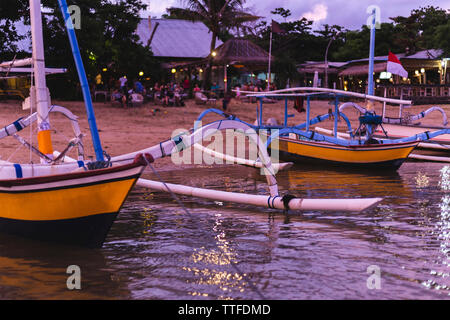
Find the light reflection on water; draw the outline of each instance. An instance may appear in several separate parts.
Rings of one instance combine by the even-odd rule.
[[[259,299],[259,293],[268,299],[448,299],[450,295],[450,168],[441,164],[407,163],[396,173],[386,175],[316,169],[300,166],[278,175],[279,186],[283,194],[287,192],[303,197],[320,198],[385,197],[378,207],[362,213],[324,212],[309,212],[288,216],[274,210],[182,197],[182,201],[191,214],[187,215],[169,195],[136,188],[130,196],[112,229],[103,248],[99,250],[92,250],[51,245],[0,235],[0,299],[79,298],[86,299]],[[265,181],[256,170],[234,166],[218,168],[198,168],[160,173],[166,181],[237,192],[267,193]],[[80,265],[82,272],[82,291],[67,291],[65,267],[74,264]],[[369,290],[366,285],[368,276],[366,268],[375,264],[381,268],[381,290]]]

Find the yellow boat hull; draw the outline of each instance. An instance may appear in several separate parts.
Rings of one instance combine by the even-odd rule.
[[[384,145],[383,144],[363,145],[347,147],[321,142],[306,141],[297,139],[281,138],[279,144],[280,157],[284,160],[299,162],[307,161],[315,163],[321,163],[325,162],[329,164],[347,165],[361,167],[389,168],[398,169],[403,162],[414,149],[419,142],[404,143]]]
[[[145,167],[141,164],[130,164],[118,167],[73,173],[11,180],[0,180],[0,231],[3,232],[40,240],[79,245],[90,247],[101,247],[111,226],[127,197]]]

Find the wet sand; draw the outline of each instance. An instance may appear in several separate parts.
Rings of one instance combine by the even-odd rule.
[[[129,108],[125,109],[116,104],[113,105],[109,102],[95,102],[94,107],[100,136],[104,150],[109,154],[114,156],[142,149],[156,144],[171,137],[176,129],[190,129],[201,112],[209,108],[222,109],[222,103],[218,99],[217,104],[197,105],[194,100],[186,100],[186,107],[164,107],[150,102],[138,107]],[[53,101],[53,105],[59,105],[67,108],[77,116],[81,130],[86,135],[84,140],[86,156],[94,156],[84,103],[80,101]],[[73,136],[69,121],[61,115],[52,113],[51,122],[53,132],[52,139],[55,150],[63,150]],[[0,152],[2,160],[20,162],[30,162],[30,153],[12,137],[8,137],[0,141]],[[6,126],[21,117],[25,117],[30,114],[30,110],[22,110],[20,101],[0,101],[0,126]],[[227,112],[235,115],[246,122],[253,123],[256,118],[256,103],[247,103],[232,99]],[[279,124],[283,123],[284,107],[284,101],[264,104],[264,119],[275,118]],[[326,101],[312,101],[311,117],[327,113],[330,108],[334,108],[334,104],[330,104]],[[293,107],[294,101],[288,101],[288,112],[296,116],[289,119],[288,124],[292,125],[304,122],[306,118],[306,112],[298,113]],[[442,125],[442,115],[438,112],[434,112],[420,122],[424,124],[437,125]],[[417,114],[433,105],[421,105],[405,109],[404,113]],[[357,121],[359,114],[356,110],[346,110],[346,115],[351,119],[353,129],[357,127]],[[158,160],[154,166],[160,168],[173,168],[174,164],[167,158]],[[394,117],[398,116],[398,107],[391,107],[387,106],[387,116]],[[333,120],[328,120],[319,124],[320,127],[332,129]],[[204,124],[222,118],[211,114],[205,118]],[[21,136],[29,141],[30,133],[28,128],[20,132]],[[37,142],[35,135],[36,124],[32,124],[32,141],[35,146]],[[375,109],[377,114],[381,114],[382,104],[377,103]],[[450,105],[438,105],[444,109],[450,116]],[[344,121],[339,121],[339,128],[344,131],[346,129]],[[39,162],[37,156],[32,156],[32,161]],[[75,155],[74,150],[70,155]],[[154,109],[160,109],[154,113]]]

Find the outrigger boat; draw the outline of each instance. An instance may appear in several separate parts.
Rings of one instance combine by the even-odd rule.
[[[403,109],[411,106],[411,101],[406,100],[399,107],[399,116],[394,118],[385,116],[386,104],[384,103],[381,116],[382,118],[383,130],[379,129],[375,131],[374,136],[376,138],[403,139],[407,137],[427,132],[450,129],[445,111],[441,107],[435,106],[429,108],[415,115],[403,115]],[[450,134],[445,133],[429,139],[427,142],[420,142],[409,158],[420,160],[444,162],[450,162]],[[424,118],[433,112],[440,112],[442,116],[442,125],[423,125],[419,120]],[[354,103],[347,103],[340,106],[339,111],[342,112],[346,109],[353,108],[362,114],[367,112],[366,108]]]
[[[296,88],[280,90],[270,93],[270,92],[258,96],[272,97],[281,96],[308,96],[323,92],[335,96],[335,109],[332,115],[335,119],[333,130],[328,130],[321,128],[315,127],[314,132],[304,133],[299,133],[302,137],[310,140],[323,141],[349,146],[362,144],[371,145],[398,147],[399,149],[409,143],[417,145],[405,155],[408,159],[429,161],[450,162],[449,153],[449,145],[445,144],[450,137],[450,128],[444,126],[440,127],[424,127],[400,126],[394,127],[403,129],[403,135],[397,136],[390,134],[386,126],[393,123],[400,122],[400,119],[389,118],[376,115],[372,108],[365,108],[353,102],[347,102],[338,107],[339,96],[344,97],[353,97],[360,98],[370,101],[378,101],[402,106],[412,102],[405,100],[390,99],[357,93],[332,89],[302,87],[304,88]],[[359,118],[360,124],[356,130],[353,130],[347,117],[342,111],[349,107],[355,108],[362,114]],[[297,128],[307,128],[324,120],[328,119],[327,115],[319,116],[309,121],[309,113],[307,109],[307,123],[292,127],[291,130]],[[447,122],[445,113],[440,107],[433,107],[411,118],[410,122],[424,117],[431,112],[438,111],[442,113],[443,117],[443,123]],[[337,131],[337,118],[340,117],[346,121],[347,126],[347,130],[344,134]],[[289,132],[289,128],[285,128],[282,133]],[[283,138],[279,138],[281,142]],[[405,157],[402,162],[407,159]]]
[[[356,137],[353,133],[349,119],[344,114],[339,112],[339,99],[345,97],[355,97],[374,100],[387,100],[391,103],[402,103],[402,101],[371,96],[339,90],[319,88],[304,87],[257,93],[251,92],[240,92],[250,97],[256,98],[259,102],[257,106],[257,120],[255,125],[246,123],[236,117],[215,109],[205,110],[196,121],[201,122],[208,113],[215,113],[242,122],[258,131],[270,132],[268,136],[267,146],[278,151],[282,160],[297,162],[308,162],[316,164],[321,164],[357,167],[365,169],[388,169],[397,170],[419,143],[414,139],[407,141],[399,142],[395,140],[374,140],[372,133],[380,118],[374,115],[367,115],[361,118],[361,129],[365,129],[372,134]],[[264,125],[263,114],[263,102],[265,98],[274,99],[285,99],[284,125]],[[297,98],[306,99],[306,122],[293,126],[287,126],[288,119],[294,116],[288,113],[288,102],[289,98]],[[334,112],[311,118],[311,99],[316,98],[330,98],[334,98]],[[330,136],[317,133],[312,126],[328,119],[334,119],[334,135]],[[337,128],[339,117],[346,121],[352,139],[343,139],[338,136]],[[276,144],[271,144],[274,139],[278,140]]]
[[[402,124],[401,119],[390,119],[385,117],[385,107],[387,103],[399,105],[401,111],[404,105],[410,105],[411,101],[392,99],[374,96],[374,80],[373,82],[376,18],[376,10],[373,9],[370,30],[370,40],[368,82],[368,94],[357,93],[333,89],[312,87],[291,88],[262,93],[246,92],[240,92],[250,97],[256,98],[260,101],[257,110],[257,124],[252,127],[256,130],[271,130],[267,143],[268,147],[275,139],[278,143],[278,148],[282,158],[294,161],[302,161],[306,160],[315,163],[324,163],[332,165],[346,165],[374,169],[398,169],[405,160],[410,157],[413,150],[420,144],[422,148],[430,148],[430,140],[435,139],[442,139],[447,140],[450,136],[450,128],[444,128],[431,132],[427,130],[412,133],[403,131],[404,136],[394,138],[391,131],[391,138],[384,128],[386,122]],[[285,98],[285,105],[284,126],[264,126],[262,121],[263,101],[267,98]],[[287,110],[288,98],[307,99],[307,105],[306,111],[307,117],[306,122],[295,126],[286,126],[289,115]],[[334,97],[334,112],[310,119],[310,100],[315,97]],[[360,110],[359,126],[354,132],[347,116],[341,111],[350,105]],[[310,127],[328,118],[334,118],[334,127],[331,135],[320,133]],[[365,99],[368,107],[364,108],[350,102],[339,107],[339,101],[340,97]],[[338,134],[338,121],[341,117],[347,123],[348,129],[345,137]],[[374,101],[384,102],[383,116],[376,115],[373,105]],[[412,119],[418,119],[435,110],[442,111],[444,118],[444,125],[446,125],[446,116],[442,109],[435,107],[420,114]],[[433,150],[443,150],[445,146],[433,147]],[[380,128],[384,136],[377,135],[377,128]],[[413,155],[417,158],[430,157],[422,155]]]
[[[41,164],[22,164],[0,161],[0,231],[23,236],[35,239],[93,247],[101,247],[114,220],[132,188],[136,185],[161,191],[223,201],[227,201],[283,210],[306,210],[361,211],[377,205],[383,198],[341,199],[301,199],[288,194],[280,196],[274,173],[274,167],[265,147],[257,133],[252,127],[234,119],[220,120],[181,134],[151,147],[131,153],[105,159],[98,134],[89,88],[73,26],[70,18],[66,0],[57,0],[64,18],[84,97],[96,159],[90,162],[85,160],[82,135],[75,115],[65,108],[58,106],[50,106],[50,100],[45,81],[45,69],[40,4],[40,0],[30,0],[33,47],[33,67],[35,75],[35,86],[31,87],[29,102],[32,109],[35,105],[38,111],[25,118],[21,118],[0,130],[0,138],[12,136],[41,158]],[[244,163],[263,168],[268,183],[269,195],[253,195],[204,189],[149,180],[140,178],[145,167],[150,166],[154,160],[182,151],[201,142],[205,138],[218,130],[231,129],[244,131],[249,139],[257,145],[260,162]],[[54,112],[60,112],[70,120],[75,136],[61,153],[53,150],[51,143],[49,117]],[[17,134],[33,123],[38,122],[38,149]],[[78,150],[78,159],[72,159],[66,155],[74,148]]]

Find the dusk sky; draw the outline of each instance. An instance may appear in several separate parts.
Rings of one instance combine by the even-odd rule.
[[[349,29],[358,29],[366,22],[368,15],[366,11],[371,4],[380,7],[381,19],[382,22],[388,22],[390,17],[401,15],[408,16],[411,10],[429,5],[438,6],[445,9],[450,9],[450,0],[381,0],[300,0],[278,0],[274,1],[268,0],[247,0],[246,5],[254,13],[264,17],[268,20],[272,18],[277,19],[280,23],[284,20],[279,16],[273,16],[269,13],[276,7],[281,7],[291,10],[292,13],[291,20],[296,20],[304,16],[311,20],[315,21],[314,29],[320,28],[320,25],[327,23],[341,25]],[[166,0],[160,1],[146,0],[150,5],[150,15],[159,17],[165,12],[165,8],[172,6],[182,6],[182,1],[178,0]]]

